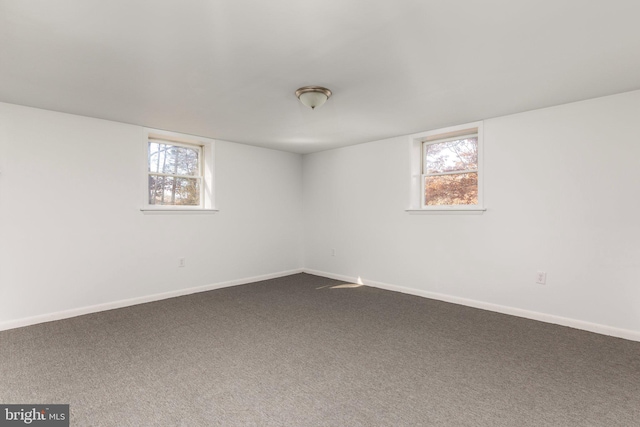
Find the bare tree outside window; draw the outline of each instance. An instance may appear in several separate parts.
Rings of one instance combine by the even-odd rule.
[[[423,173],[424,185],[424,202],[425,206],[460,205],[478,205],[478,140],[477,135],[447,139],[449,140],[424,143]]]
[[[158,140],[149,140],[148,147],[148,179],[149,205],[182,206],[199,206],[201,202],[201,186],[202,176],[200,163],[202,150],[199,146],[189,146]]]

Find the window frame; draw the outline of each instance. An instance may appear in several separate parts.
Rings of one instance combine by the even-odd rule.
[[[483,121],[471,123],[434,130],[411,135],[409,137],[411,157],[411,178],[409,202],[409,208],[405,210],[410,213],[481,213],[485,211],[484,198],[483,135]],[[468,172],[478,173],[478,199],[476,205],[425,205],[425,190],[425,166],[425,147],[431,144],[453,140],[472,135],[477,136],[478,144],[478,165],[477,170],[469,171],[455,171],[450,174],[458,174]]]
[[[144,128],[144,183],[143,187],[144,197],[141,212],[146,213],[214,213],[218,211],[215,207],[214,200],[214,151],[215,141],[207,138],[160,130]],[[197,148],[199,152],[199,163],[198,168],[201,173],[197,176],[187,176],[149,172],[149,143],[154,141],[189,148]],[[180,205],[157,205],[149,203],[149,175],[171,176],[182,177],[192,179],[197,177],[200,181],[200,202],[198,206]]]

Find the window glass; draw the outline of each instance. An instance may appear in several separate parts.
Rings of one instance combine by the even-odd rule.
[[[453,174],[430,176],[425,176],[425,205],[429,206],[448,205],[478,205],[478,177],[476,172],[472,173]]]
[[[425,173],[429,174],[456,171],[477,170],[478,160],[478,138],[475,136],[466,138],[428,144],[425,151]]]
[[[186,147],[173,145],[156,141],[149,141],[149,172],[179,175],[189,175],[194,176],[199,175],[199,147]]]
[[[181,206],[198,206],[202,205],[201,188],[202,177],[200,164],[201,148],[197,146],[190,147],[181,145],[175,145],[169,142],[149,140],[148,147],[148,170],[149,174],[148,181],[148,205]]]

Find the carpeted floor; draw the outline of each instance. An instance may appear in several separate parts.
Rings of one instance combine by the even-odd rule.
[[[7,331],[0,332],[0,403],[71,403],[71,426],[543,426],[640,426],[640,343],[368,287],[343,286],[342,282],[305,274],[291,276]]]

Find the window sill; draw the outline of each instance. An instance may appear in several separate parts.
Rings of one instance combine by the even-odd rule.
[[[472,207],[449,208],[444,207],[440,208],[418,209],[407,209],[404,211],[412,215],[437,215],[441,214],[462,215],[481,215],[488,209],[484,208]]]
[[[214,209],[199,209],[161,208],[143,208],[139,210],[146,215],[150,214],[152,215],[175,214],[215,214],[220,210]]]

